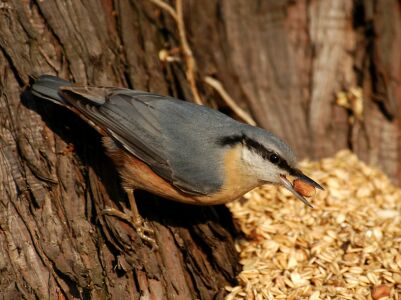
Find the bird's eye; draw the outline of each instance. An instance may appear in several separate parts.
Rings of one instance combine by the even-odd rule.
[[[276,154],[272,153],[274,154],[271,154],[269,158],[270,162],[274,164],[278,164],[280,161],[280,157]]]

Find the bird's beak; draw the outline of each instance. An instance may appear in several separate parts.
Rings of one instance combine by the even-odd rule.
[[[294,189],[292,184],[291,183],[284,175],[280,175],[280,180],[283,186],[292,193],[300,200],[305,204],[310,207],[313,208],[313,207],[308,200],[307,200],[299,193]],[[293,175],[298,179],[301,180],[307,184],[312,186],[321,190],[323,190],[323,187],[307,176],[303,174],[300,170],[296,170]]]

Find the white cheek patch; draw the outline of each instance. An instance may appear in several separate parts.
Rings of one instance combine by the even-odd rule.
[[[253,168],[254,169],[259,167],[263,162],[264,161],[262,157],[254,152],[245,147],[242,150],[242,159],[245,164]]]
[[[278,167],[270,162],[262,158],[261,156],[245,147],[242,150],[241,157],[245,167],[248,174],[256,177],[257,179],[270,182],[275,182],[278,180],[280,171]]]

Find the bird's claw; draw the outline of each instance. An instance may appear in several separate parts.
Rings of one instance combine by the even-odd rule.
[[[101,213],[101,215],[105,215],[112,216],[116,217],[126,222],[134,228],[141,240],[145,243],[151,246],[151,250],[159,249],[154,238],[155,232],[152,228],[150,228],[148,223],[141,218],[143,217],[137,216],[133,216],[130,214],[124,213],[116,209],[107,207]]]

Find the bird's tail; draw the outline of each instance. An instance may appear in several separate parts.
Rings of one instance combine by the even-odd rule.
[[[65,104],[63,100],[59,94],[59,88],[63,86],[69,86],[73,83],[59,78],[55,76],[47,75],[41,75],[33,84],[31,90],[33,95],[42,98],[49,100],[57,104],[61,105]]]

